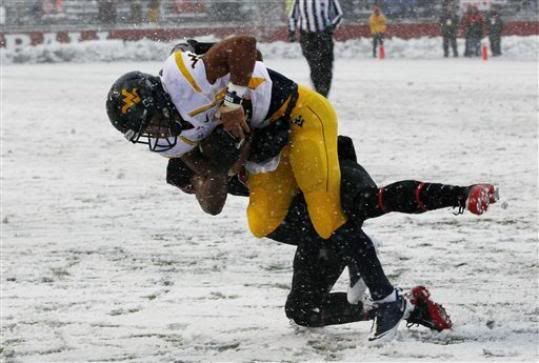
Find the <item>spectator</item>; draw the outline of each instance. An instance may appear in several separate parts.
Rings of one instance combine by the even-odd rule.
[[[129,22],[134,24],[138,24],[142,23],[142,5],[140,0],[132,0],[130,4],[130,11]]]
[[[465,51],[464,55],[467,57],[476,56],[480,56],[481,52],[481,47],[480,45],[483,34],[484,20],[477,7],[473,5],[469,5],[463,20],[463,28],[465,39]]]
[[[40,0],[38,3],[33,5],[30,9],[34,18],[37,14],[42,20],[49,21],[54,21],[65,16],[63,9],[63,0]]]
[[[57,15],[64,16],[64,11],[63,0],[55,0],[54,5],[54,11]]]
[[[408,0],[406,1],[405,2],[405,12],[404,17],[406,18],[410,18],[412,19],[417,17],[416,10],[417,4],[416,0]]]
[[[497,11],[494,9],[490,12],[490,16],[487,23],[487,27],[490,44],[491,51],[493,56],[497,56],[501,55],[501,37],[503,29],[503,22]]]
[[[41,0],[41,8],[43,16],[47,16],[52,14],[54,9],[54,5],[52,0]]]
[[[105,24],[114,24],[116,21],[116,7],[115,0],[98,0],[98,20]]]
[[[160,19],[160,0],[150,0],[149,4],[148,5],[148,21],[151,23],[159,23]]]
[[[451,45],[452,52],[454,57],[458,57],[457,40],[457,36],[459,21],[458,15],[457,15],[452,7],[446,6],[443,11],[440,21],[441,32],[443,39],[443,45],[444,57],[449,57],[449,48]]]
[[[372,37],[373,37],[373,57],[376,58],[378,45],[383,47],[384,37],[387,27],[387,21],[385,17],[378,6],[373,6],[373,12],[370,16],[368,21]]]
[[[341,22],[343,14],[338,0],[295,0],[290,14],[289,23],[289,41],[295,41],[296,37],[296,28],[298,27],[300,31],[300,43],[302,51],[309,65],[311,78],[313,85],[317,92],[326,97],[328,96],[331,86],[334,56],[333,52],[334,46],[333,32]]]
[[[42,4],[41,0],[34,0],[34,1],[30,7],[30,16],[33,22],[37,23],[41,22],[43,14],[43,11]]]

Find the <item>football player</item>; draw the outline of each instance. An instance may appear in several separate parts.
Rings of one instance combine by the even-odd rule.
[[[131,142],[148,144],[150,150],[170,158],[181,158],[197,176],[209,195],[219,195],[226,186],[227,176],[216,163],[211,164],[201,153],[199,145],[220,123],[239,145],[244,143],[251,131],[276,125],[279,119],[289,128],[285,146],[273,157],[263,160],[246,160],[245,166],[249,191],[248,222],[251,232],[258,237],[269,236],[282,224],[297,193],[302,192],[310,222],[319,237],[341,246],[341,251],[354,255],[358,262],[357,267],[374,301],[380,307],[375,310],[373,341],[394,333],[406,313],[407,301],[388,280],[377,257],[372,241],[366,236],[354,220],[349,220],[341,205],[341,174],[337,153],[337,123],[335,111],[326,98],[270,69],[257,59],[256,41],[253,37],[239,36],[224,40],[212,46],[202,55],[178,49],[168,58],[159,77],[132,71],[119,78],[113,85],[107,97],[107,113],[112,124]],[[386,206],[387,193],[383,193],[380,205],[383,210]],[[208,210],[214,214],[220,210]]]
[[[302,195],[297,195],[294,200],[284,221],[268,238],[297,246],[294,262],[292,287],[285,306],[287,316],[298,324],[312,327],[346,323],[372,319],[378,307],[364,306],[361,302],[364,286],[357,268],[358,260],[353,248],[347,241],[325,240],[317,235],[310,221]],[[370,239],[361,229],[363,220],[379,216],[392,211],[415,213],[446,207],[458,207],[460,213],[466,208],[477,215],[478,195],[487,190],[489,198],[481,206],[483,211],[497,199],[497,190],[491,186],[482,184],[465,187],[410,181],[401,181],[379,189],[367,172],[357,162],[354,146],[350,138],[339,136],[338,148],[342,174],[341,194],[342,200],[350,200],[344,211],[356,222],[358,232],[362,238]],[[404,317],[409,324],[421,324],[440,331],[451,327],[451,322],[444,309],[429,299],[429,292],[423,287],[415,287],[409,295],[410,306]],[[170,159],[167,169],[167,182],[187,193],[195,193],[202,206],[207,203],[205,194],[215,193],[204,189],[203,183],[181,159]],[[240,154],[235,148],[232,141],[226,142],[227,136],[219,128],[200,146],[209,159],[224,165],[229,164]],[[274,131],[271,138],[273,142],[268,142],[269,135],[258,135],[257,140],[262,147],[254,147],[255,158],[274,153],[278,148],[280,131]],[[234,195],[247,196],[249,192],[240,173],[230,178],[227,192]],[[350,273],[350,288],[348,294],[330,291],[347,265]],[[211,194],[211,201],[224,204],[225,198],[218,198]],[[383,199],[378,196],[382,193],[387,196]]]

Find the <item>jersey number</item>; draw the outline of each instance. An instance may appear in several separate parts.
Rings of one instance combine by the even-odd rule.
[[[194,69],[196,64],[201,58],[201,56],[191,53],[189,53],[188,56],[190,58],[191,62],[191,68]]]

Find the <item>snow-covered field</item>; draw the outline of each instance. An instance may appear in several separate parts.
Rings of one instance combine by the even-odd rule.
[[[476,59],[337,59],[331,98],[341,119],[341,132],[354,138],[360,161],[380,184],[409,178],[466,185],[477,182],[493,182],[499,186],[502,200],[481,217],[444,210],[418,216],[392,215],[366,222],[365,231],[383,243],[379,252],[392,282],[406,288],[422,283],[431,288],[434,298],[446,307],[454,322],[454,330],[436,334],[424,328],[400,328],[397,340],[380,348],[367,345],[369,322],[313,329],[300,328],[287,322],[283,307],[291,281],[293,247],[251,237],[246,227],[245,198],[231,198],[221,216],[205,216],[194,200],[164,183],[166,160],[137,145],[128,144],[110,125],[104,111],[105,96],[112,82],[122,73],[136,69],[157,73],[159,62],[8,65],[2,67],[1,172],[1,362],[62,362],[319,361],[492,361],[538,361],[538,159],[537,155],[538,99],[537,58],[523,61],[512,57],[483,61]],[[305,60],[271,58],[266,63],[301,83],[309,83]],[[335,288],[346,289],[346,277]]]

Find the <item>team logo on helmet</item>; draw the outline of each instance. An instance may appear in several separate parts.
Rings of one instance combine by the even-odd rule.
[[[124,96],[123,101],[123,105],[121,110],[122,114],[123,114],[127,113],[130,108],[139,103],[140,103],[141,99],[137,92],[137,88],[134,88],[130,91],[124,88],[121,93]]]

